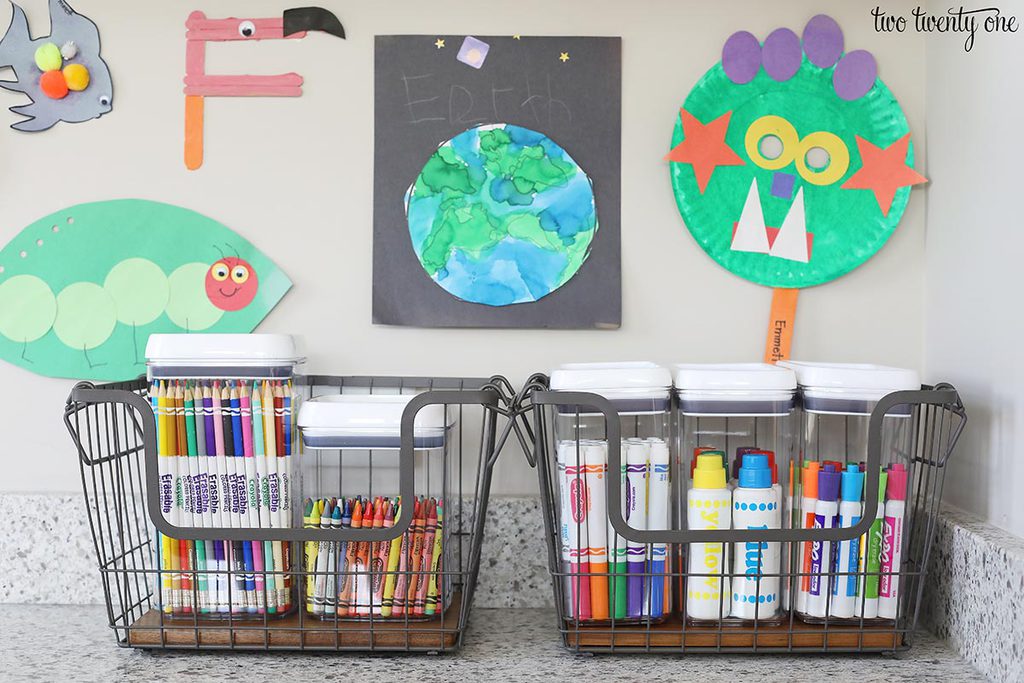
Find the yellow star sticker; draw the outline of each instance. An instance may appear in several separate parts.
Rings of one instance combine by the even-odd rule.
[[[570,58],[568,52],[561,52],[560,57],[559,55],[559,60],[564,63],[568,61],[569,61]]]
[[[445,46],[445,40],[440,38],[438,38],[435,42],[435,46],[439,49],[444,48]]]
[[[514,40],[519,40],[521,39],[521,35],[519,34],[515,34],[512,36]]]

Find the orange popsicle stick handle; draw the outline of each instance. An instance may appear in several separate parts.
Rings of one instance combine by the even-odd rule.
[[[186,167],[190,170],[197,170],[203,163],[203,141],[204,97],[187,95],[185,99],[185,136],[184,157]]]
[[[799,289],[775,288],[773,292],[764,360],[767,363],[774,363],[780,360],[786,360],[790,358],[790,353]]]

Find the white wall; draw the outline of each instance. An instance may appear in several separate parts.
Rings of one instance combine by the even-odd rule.
[[[947,379],[959,389],[970,415],[967,429],[947,476],[946,499],[981,516],[1007,530],[1024,537],[1024,505],[1020,504],[1024,483],[1024,368],[1020,353],[1024,322],[1022,303],[1021,257],[1024,252],[1024,220],[1020,211],[1024,140],[1020,129],[1024,104],[1022,33],[977,36],[972,52],[964,54],[962,39],[946,35],[927,40],[927,92],[929,172],[926,291],[926,366],[929,377]],[[1024,1],[999,2],[1002,13],[1024,18]],[[933,3],[932,11],[944,11],[945,5]]]
[[[190,10],[202,6],[210,16],[271,16],[294,3],[267,0],[126,2],[77,0],[74,7],[97,21],[114,80],[115,110],[100,120],[32,135],[9,131],[6,111],[0,114],[0,245],[38,217],[74,203],[119,197],[140,197],[184,205],[226,223],[272,255],[296,284],[260,329],[301,334],[309,351],[311,370],[340,373],[475,374],[501,372],[518,382],[528,374],[570,360],[650,359],[661,362],[759,360],[763,351],[771,291],[736,278],[713,263],[692,241],[676,211],[664,162],[675,116],[689,89],[719,57],[724,39],[743,28],[762,38],[779,25],[801,31],[807,19],[828,10],[844,29],[848,49],[868,48],[878,57],[881,74],[904,107],[918,152],[917,168],[924,168],[925,67],[923,38],[913,35],[879,35],[873,31],[869,5],[858,3],[648,0],[639,4],[610,0],[521,0],[515,3],[443,0],[321,1],[346,24],[348,41],[311,33],[305,40],[211,46],[208,56],[209,71],[271,73],[295,70],[307,79],[302,99],[218,99],[206,105],[206,163],[199,172],[186,172],[182,162],[184,20]],[[374,33],[619,35],[623,36],[622,187],[623,326],[619,331],[427,330],[373,326],[370,321],[373,92],[372,53]],[[924,192],[915,190],[899,230],[880,254],[849,276],[801,295],[793,353],[806,358],[878,362],[918,368],[922,359],[924,247]],[[0,363],[0,386],[17,386],[17,398],[0,398],[0,455],[4,462],[0,491],[75,491],[80,487],[74,455],[59,416],[72,382],[41,378]],[[495,480],[498,494],[535,491],[535,476],[515,450],[505,453]],[[45,0],[21,0],[36,33],[46,33]],[[908,13],[916,2],[888,2],[888,10]],[[19,104],[14,95],[0,92],[0,106]],[[0,5],[0,26],[6,26],[9,9]]]

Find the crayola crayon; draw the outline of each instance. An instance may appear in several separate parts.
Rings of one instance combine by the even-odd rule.
[[[436,612],[439,599],[443,602],[442,579],[440,573],[441,559],[443,544],[443,526],[444,516],[443,501],[439,500],[436,504],[436,529],[434,537],[434,546],[431,557],[430,580],[424,610],[424,615],[432,615]]]
[[[390,540],[387,562],[387,573],[385,578],[383,595],[382,599],[381,616],[388,617],[392,616],[397,577],[396,572],[398,568],[405,534]],[[401,515],[401,504],[396,498],[394,519],[398,519]]]

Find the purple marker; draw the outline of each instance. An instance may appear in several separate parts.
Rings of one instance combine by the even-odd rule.
[[[807,604],[808,615],[825,618],[830,593],[829,580],[830,570],[833,565],[833,542],[827,541],[813,541],[811,551],[810,586]],[[831,529],[837,527],[839,507],[838,501],[841,484],[841,474],[833,464],[826,464],[818,476],[818,497],[815,507],[814,529]]]
[[[626,456],[626,496],[626,520],[629,527],[636,530],[647,530],[647,488],[648,466],[651,449],[649,442],[627,440],[625,444]],[[627,617],[642,617],[647,589],[644,578],[648,545],[627,539]]]

